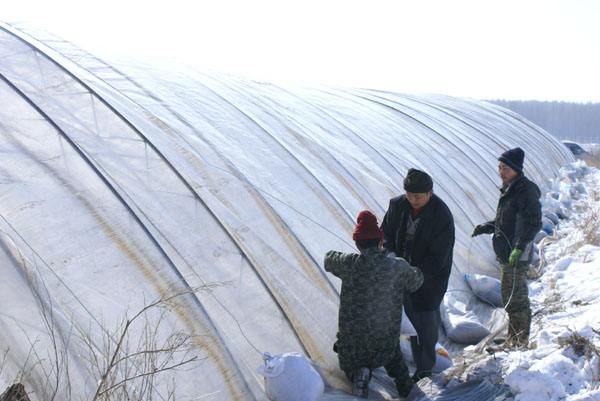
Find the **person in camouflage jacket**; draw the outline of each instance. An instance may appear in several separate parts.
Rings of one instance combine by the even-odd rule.
[[[377,219],[370,211],[361,211],[358,216],[356,229],[352,235],[361,254],[330,251],[325,256],[324,269],[340,278],[342,282],[338,323],[339,327],[338,338],[336,345],[340,367],[353,383],[353,393],[365,397],[368,393],[368,384],[372,369],[384,366],[389,375],[394,378],[398,390],[401,396],[407,396],[413,384],[399,348],[399,341],[404,293],[416,291],[423,284],[423,275],[419,269],[411,266],[402,258],[389,256],[382,246],[383,234],[377,223]]]
[[[528,295],[527,278],[527,270],[531,259],[532,247],[531,243],[541,227],[541,205],[539,200],[541,193],[537,185],[526,178],[523,173],[524,152],[520,147],[504,152],[499,158],[499,173],[503,183],[495,220],[480,224],[473,229],[472,237],[482,234],[493,234],[493,247],[501,268],[501,286],[502,300],[509,317],[508,338],[508,344],[525,347],[528,343],[531,319],[531,309]]]

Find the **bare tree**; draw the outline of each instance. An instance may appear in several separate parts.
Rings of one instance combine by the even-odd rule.
[[[154,398],[156,376],[169,371],[173,371],[202,360],[199,355],[200,350],[195,344],[193,336],[182,331],[174,331],[161,339],[161,331],[169,305],[173,299],[195,291],[210,289],[211,284],[191,291],[184,291],[168,297],[156,300],[146,305],[130,317],[126,317],[118,326],[113,335],[104,334],[102,348],[96,347],[88,331],[79,331],[79,336],[87,350],[88,365],[93,376],[98,377],[97,387],[91,401],[110,401],[114,400],[129,401],[150,401]],[[174,399],[174,387],[167,388],[167,400]],[[141,326],[135,333],[136,338],[132,341],[132,329],[137,325]],[[157,309],[160,313],[156,316]]]
[[[193,336],[181,330],[174,330],[166,324],[170,308],[176,305],[174,299],[199,291],[214,288],[212,283],[192,290],[179,292],[171,296],[160,298],[143,306],[139,311],[121,320],[114,329],[109,330],[104,323],[100,334],[90,326],[86,327],[71,326],[80,347],[78,356],[82,359],[90,377],[97,383],[90,401],[152,401],[160,389],[160,398],[167,401],[175,400],[175,377],[169,382],[163,379],[161,387],[156,383],[158,375],[189,368],[205,359],[200,356],[202,352]],[[64,341],[55,331],[51,314],[47,308],[42,311],[52,347],[44,347],[45,354],[41,354],[38,350],[41,346],[39,339],[31,339],[23,329],[24,334],[29,342],[30,348],[13,385],[7,393],[14,394],[16,389],[25,391],[21,383],[27,383],[27,373],[39,368],[44,379],[40,385],[48,400],[55,400],[61,386],[66,386],[65,396],[67,401],[72,400],[71,383],[68,366],[69,357]],[[2,371],[10,349],[5,349],[0,355],[0,372]]]

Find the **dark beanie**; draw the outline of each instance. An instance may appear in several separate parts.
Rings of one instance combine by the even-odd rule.
[[[504,163],[518,173],[522,173],[524,160],[525,155],[523,150],[518,147],[517,148],[511,149],[501,154],[498,160]]]
[[[433,182],[431,177],[426,173],[422,171],[412,168],[408,170],[405,180],[404,178],[404,187],[405,191],[413,193],[425,193],[431,191],[433,187]]]
[[[383,239],[383,233],[378,224],[376,216],[371,212],[367,210],[363,210],[358,214],[357,219],[357,224],[353,233],[352,238],[354,241],[376,239]]]

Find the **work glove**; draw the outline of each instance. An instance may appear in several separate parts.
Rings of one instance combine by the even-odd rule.
[[[479,235],[489,233],[488,223],[484,223],[483,224],[479,224],[476,226],[475,226],[471,235],[471,237],[475,237]]]
[[[516,267],[523,252],[523,250],[516,248],[514,248],[511,252],[509,256],[509,265],[513,267]]]

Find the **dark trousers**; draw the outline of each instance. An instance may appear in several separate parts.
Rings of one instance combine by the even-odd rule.
[[[405,397],[408,395],[413,385],[413,382],[409,375],[409,371],[404,361],[404,359],[398,343],[392,354],[392,358],[383,366],[389,376],[393,378],[400,396]],[[362,367],[357,367],[353,370],[348,370],[344,371],[346,375],[352,383],[355,379],[355,375],[359,373]],[[367,381],[368,382],[371,376],[369,374]]]
[[[436,346],[439,334],[439,329],[441,322],[441,318],[439,308],[434,311],[415,311],[409,297],[406,297],[404,305],[406,314],[412,323],[417,333],[416,337],[411,337],[411,346],[414,360],[416,367],[416,375],[422,374],[430,375],[436,360]]]
[[[409,371],[404,361],[402,353],[398,344],[395,351],[394,356],[384,367],[388,375],[393,378],[400,396],[405,398],[409,394],[412,388],[413,384],[409,374]]]
[[[385,369],[388,375],[398,381],[410,380],[409,372],[404,360],[400,347],[398,342],[398,344],[392,353],[392,357],[384,366]],[[348,378],[348,379],[352,381],[354,373],[362,368],[362,366],[358,366],[353,370],[344,370],[344,372]],[[378,366],[371,366],[373,367],[363,366],[372,369],[378,368]]]

